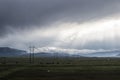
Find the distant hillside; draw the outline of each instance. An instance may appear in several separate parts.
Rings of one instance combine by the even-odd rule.
[[[119,54],[120,56],[120,49],[107,49],[109,50],[105,49],[99,49],[95,50],[89,49],[67,49],[56,47],[41,47],[40,49],[39,47],[35,53],[37,53],[34,55],[39,56],[57,56],[62,57],[63,56],[78,57],[120,57]],[[45,53],[49,53],[47,54],[45,54]],[[42,53],[43,53],[44,53],[43,55]]]
[[[37,57],[120,57],[120,50],[97,50],[99,51],[95,50],[97,51],[91,50],[72,50],[62,49],[49,48],[45,49],[39,49],[42,51],[38,52],[35,52],[34,56]],[[23,56],[29,56],[29,53],[25,52],[27,51],[12,48],[6,47],[0,47],[0,57],[8,57]]]
[[[45,52],[41,52],[39,53],[35,53],[35,57],[70,57],[72,56],[67,53],[58,53],[60,52],[56,53],[49,53]]]
[[[120,54],[116,55],[119,57],[120,57]]]
[[[7,57],[18,56],[22,55],[26,53],[27,52],[23,50],[13,49],[15,48],[4,47],[0,47],[0,57]]]
[[[39,48],[39,52],[35,53],[36,58],[37,56],[40,57],[54,57],[52,56],[56,57],[54,56],[61,57],[120,57],[120,50],[119,49],[107,50],[102,49],[96,50],[82,49],[84,50],[70,49],[66,49],[51,47],[42,47],[44,48]]]

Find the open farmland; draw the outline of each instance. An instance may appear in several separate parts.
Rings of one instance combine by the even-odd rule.
[[[0,70],[0,80],[68,80],[66,79],[71,80],[120,80],[120,59],[118,58],[35,58],[34,63],[29,63],[29,59],[27,58],[6,58],[4,61],[4,58],[0,58],[1,59]]]

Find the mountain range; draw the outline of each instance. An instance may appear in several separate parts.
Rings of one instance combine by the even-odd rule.
[[[0,47],[0,57],[9,57],[20,56],[26,54],[27,52],[23,50],[13,49],[15,48],[4,47]]]
[[[120,50],[116,49],[110,50],[104,50],[102,49],[96,50],[82,49],[84,50],[70,49],[66,49],[51,47],[42,47],[44,48],[39,48],[36,50],[35,51],[34,56],[37,57],[119,57],[120,55]],[[26,52],[28,51],[16,49],[7,47],[0,47],[0,57],[10,57],[23,56],[27,56],[30,54]]]

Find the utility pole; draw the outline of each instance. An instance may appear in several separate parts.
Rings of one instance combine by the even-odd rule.
[[[34,65],[34,51],[35,47],[33,45],[32,50],[32,57],[33,61],[32,61]]]
[[[30,52],[29,51],[30,56],[29,54],[29,61],[31,65],[32,61],[32,54],[31,45],[29,48]]]

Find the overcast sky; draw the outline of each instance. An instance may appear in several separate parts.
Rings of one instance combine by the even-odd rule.
[[[0,46],[6,46],[20,49],[24,49],[31,45],[34,45],[38,47],[59,47],[73,49],[119,49],[120,45],[119,41],[120,39],[120,31],[119,33],[120,27],[120,14],[120,0],[0,0]]]

